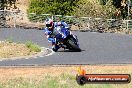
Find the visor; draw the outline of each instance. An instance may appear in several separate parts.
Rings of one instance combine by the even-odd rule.
[[[51,27],[53,25],[51,24],[46,24],[46,27]]]

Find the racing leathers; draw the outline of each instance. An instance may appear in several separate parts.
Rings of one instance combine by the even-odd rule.
[[[57,45],[57,37],[54,36],[61,36],[62,32],[61,33],[61,29],[65,28],[63,29],[69,29],[69,28],[68,24],[63,21],[59,22],[54,22],[53,25],[53,29],[51,30],[49,30],[47,26],[44,30],[44,31],[46,35],[49,42],[52,42],[52,50],[56,52],[56,51],[61,47]]]

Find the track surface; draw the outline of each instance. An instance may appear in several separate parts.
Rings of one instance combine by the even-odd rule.
[[[83,51],[81,52],[71,52],[65,51],[62,49],[59,50],[59,52],[55,53],[54,54],[50,56],[33,58],[27,59],[21,58],[23,59],[12,60],[8,60],[0,61],[0,66],[4,66],[25,65],[47,65],[66,64],[131,64],[132,62],[132,36],[130,35],[117,34],[107,33],[101,33],[83,32],[72,32],[77,35],[79,40],[80,46]],[[38,44],[43,47],[51,48],[51,44],[49,43],[48,42],[45,35],[44,35],[42,30],[24,29],[0,29],[0,40],[11,39],[17,42],[21,42],[32,41]]]

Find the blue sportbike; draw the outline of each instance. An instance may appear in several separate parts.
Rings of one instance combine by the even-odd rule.
[[[56,40],[57,45],[62,48],[67,49],[74,51],[80,52],[81,50],[79,46],[78,40],[76,34],[75,36],[72,32],[65,28],[59,28],[53,31],[53,36]]]

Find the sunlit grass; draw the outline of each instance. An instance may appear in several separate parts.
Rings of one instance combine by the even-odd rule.
[[[76,75],[77,73],[76,68],[79,66],[75,67],[74,66],[70,67],[59,67],[45,66],[41,68],[12,68],[8,69],[0,68],[0,88],[132,88],[132,84],[131,83],[121,84],[86,84],[82,86],[78,85],[76,81]],[[85,68],[87,74],[128,74],[132,75],[132,67],[131,65],[117,66],[96,66],[90,65],[82,68]]]
[[[27,43],[26,41],[26,46],[32,51],[36,52],[40,52],[41,51],[41,47],[34,43],[30,41],[28,41]]]
[[[75,76],[73,76],[68,74],[61,74],[61,76],[59,77],[48,76],[46,77],[45,75],[43,79],[38,82],[37,80],[33,79],[24,78],[20,77],[8,80],[6,83],[0,83],[0,88],[109,88],[113,87],[109,84],[89,84],[82,86],[81,86],[76,83]],[[65,77],[63,76],[65,75]]]

